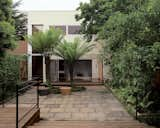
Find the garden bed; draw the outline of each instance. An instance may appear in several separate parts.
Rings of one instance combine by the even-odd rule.
[[[160,125],[160,113],[142,113],[138,112],[137,114],[137,118],[140,122],[144,122],[150,125],[156,126],[159,127]],[[135,119],[136,117],[136,112],[135,105],[130,103],[131,104],[127,104],[126,101],[126,99],[123,99],[123,97],[121,95],[122,92],[118,92],[121,91],[117,88],[115,89],[108,87],[109,89],[116,98],[121,102],[124,107],[128,112],[128,113],[134,117]]]
[[[41,86],[39,88],[39,92],[40,96],[48,95],[49,94],[60,94],[61,93],[61,89],[59,88],[64,87],[70,87],[68,86],[54,86],[50,84],[41,84]],[[71,92],[79,92],[84,91],[87,89],[83,86],[75,86],[71,88]]]

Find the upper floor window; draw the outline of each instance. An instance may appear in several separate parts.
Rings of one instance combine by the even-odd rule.
[[[68,28],[68,34],[80,34],[80,26],[76,25],[69,25]]]
[[[36,32],[42,31],[43,29],[43,25],[39,24],[34,24],[36,25],[32,25],[32,34],[34,34]]]
[[[54,28],[52,27],[62,30],[62,33],[63,31],[65,35],[66,33],[66,26],[64,25],[55,25],[48,27],[50,28]]]

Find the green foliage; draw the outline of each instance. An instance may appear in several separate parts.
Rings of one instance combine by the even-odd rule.
[[[12,6],[13,14],[12,12],[12,17],[15,21],[15,28],[16,34],[16,38],[20,40],[24,40],[25,35],[26,37],[27,31],[27,18],[26,14],[18,10],[17,7],[19,7],[21,3],[21,1],[19,1],[15,2]]]
[[[99,30],[101,25],[105,23],[105,22],[108,18],[108,17],[108,13],[106,13],[104,14],[104,13],[107,7],[108,9],[110,5],[111,4],[107,4],[106,0],[91,0],[90,3],[91,4],[85,3],[81,3],[79,7],[78,6],[77,10],[81,11],[81,14],[77,14],[76,17],[77,21],[82,20],[81,29],[82,33],[86,35],[86,37],[90,40],[92,38],[92,34],[96,34]],[[105,14],[106,14],[107,14],[106,16]]]
[[[76,62],[80,57],[92,50],[92,49],[94,45],[95,44],[92,44],[83,42],[82,43],[80,39],[77,38],[73,41],[75,42],[70,42],[64,41],[64,42],[59,44],[56,48],[55,53],[56,55],[62,57],[68,64],[72,64]]]
[[[78,92],[85,91],[87,89],[85,87],[81,86],[75,86],[73,87],[72,87],[71,91],[74,92]]]
[[[0,21],[4,21],[8,22],[12,24],[14,23],[14,20],[12,18],[12,0],[7,0],[3,1],[5,0],[0,0]]]
[[[127,14],[122,11],[117,11],[112,14],[106,22],[103,27],[99,33],[100,37],[106,40],[103,51],[105,56],[111,55],[106,59],[106,63],[110,65],[113,79],[110,82],[111,85],[116,88],[123,87],[122,93],[122,97],[126,102],[131,101],[135,106],[134,94],[130,94],[127,90],[129,89],[128,86],[132,88],[137,88],[138,97],[140,102],[139,104],[140,110],[147,111],[155,111],[156,108],[157,112],[159,109],[154,107],[154,110],[153,107],[154,103],[158,102],[159,105],[160,101],[152,98],[155,95],[149,95],[153,90],[153,85],[152,81],[155,73],[160,67],[160,60],[159,56],[160,52],[160,40],[158,32],[160,27],[158,22],[160,14],[160,10],[159,10],[157,2],[150,0],[151,1],[146,1],[142,4],[139,5],[138,10],[131,8],[132,11],[128,11]],[[123,94],[124,90],[126,90],[126,94]]]
[[[12,1],[10,0],[0,0],[0,41],[1,39],[0,46],[0,58],[3,57],[4,57],[5,51],[8,49],[13,48],[14,42],[15,44],[15,40],[14,33],[15,33],[14,26],[14,19],[12,17]]]
[[[94,45],[94,44],[87,43],[85,42],[81,42],[81,40],[77,38],[72,42],[69,42],[65,41],[61,43],[59,43],[59,44],[56,48],[54,52],[54,54],[64,59],[64,60],[68,66],[70,74],[71,87],[73,84],[72,85],[73,80],[73,76],[74,66],[77,60],[81,59],[79,58],[81,57],[93,49]]]
[[[142,102],[140,102],[138,107],[142,110],[138,110],[140,111],[144,111],[143,112],[147,111],[147,109],[155,102],[151,101],[148,101],[149,97],[151,93],[152,92],[148,92],[145,96],[145,98],[144,96]]]
[[[52,28],[54,29],[50,29],[45,32],[42,32],[42,31],[34,33],[30,38],[29,36],[29,41],[31,42],[33,49],[34,52],[42,53],[43,54],[48,54],[52,52],[50,51],[53,51],[55,46],[59,43],[60,43],[63,38],[62,31],[58,29]]]
[[[117,95],[118,97],[121,101],[129,106],[134,106],[135,108],[136,98],[135,96],[138,89],[134,87],[130,86],[125,86],[127,87],[123,87],[115,88],[114,91]]]
[[[14,48],[15,44],[15,40],[13,40],[14,38],[14,34],[13,36],[14,32],[14,27],[9,24],[8,22],[3,21],[1,22],[0,23],[0,41],[1,39],[0,48],[0,57],[3,57],[5,53],[6,50],[12,48]]]
[[[47,80],[46,85],[48,88],[50,93],[53,94],[59,94],[60,92],[60,87],[56,86],[58,87],[53,86],[51,82],[49,80],[48,82]]]
[[[19,81],[19,75],[20,77],[19,70],[19,65],[20,67],[19,63],[20,65],[19,61],[20,61],[19,57],[11,55],[7,55],[3,60],[3,61],[0,62],[0,79],[1,77],[0,82],[0,98],[2,95],[2,86],[4,89],[5,98],[7,98],[9,96],[13,95],[15,91],[15,87],[16,85]]]
[[[61,93],[60,88],[59,86],[53,86],[51,82],[49,80],[48,82],[47,80],[46,85],[48,88],[50,93],[53,94],[57,94]],[[71,91],[74,92],[78,92],[87,90],[86,89],[86,88],[82,86],[75,86],[73,87],[72,87]]]
[[[82,21],[81,26],[81,32],[86,36],[88,40],[91,40],[93,34],[96,34],[100,32],[106,22],[109,18],[111,16],[115,13],[120,12],[124,14],[127,14],[135,10],[138,10],[143,3],[145,3],[146,0],[90,0],[90,3],[81,3],[77,10],[81,13],[76,15],[76,19],[79,21]]]
[[[86,34],[89,39],[91,34],[97,34],[99,39],[103,39],[103,49],[102,53],[106,64],[110,66],[110,70],[112,74],[112,78],[110,84],[113,88],[117,89],[117,93],[120,95],[120,99],[124,101],[128,105],[135,107],[135,93],[138,93],[139,105],[140,110],[144,110],[146,112],[159,112],[160,108],[156,107],[160,105],[160,90],[157,90],[153,87],[155,86],[153,81],[154,75],[160,68],[160,24],[160,0],[96,0],[91,0],[90,3],[81,3],[78,9],[82,12],[76,16],[77,20],[82,20],[82,33]]]
[[[160,114],[156,113],[158,114],[149,114],[145,115],[141,115],[137,118],[142,122],[146,122],[147,124],[157,126],[156,128],[158,128],[160,125],[160,121],[159,123],[160,118]]]

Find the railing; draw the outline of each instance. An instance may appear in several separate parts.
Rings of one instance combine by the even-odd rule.
[[[3,85],[1,87],[1,100],[0,104],[1,104],[3,108],[8,106],[10,105],[15,106],[16,113],[15,111],[16,119],[16,128],[19,128],[20,124],[20,123],[34,108],[38,108],[39,110],[39,78],[35,78],[29,81],[23,82],[19,84],[16,85],[15,92],[13,95],[7,98],[5,96],[5,89]]]
[[[150,112],[140,112],[139,109],[139,104],[141,101],[141,97],[140,99],[138,93],[135,94],[136,103],[135,112],[135,116],[136,120],[139,120],[140,122],[144,122],[150,125],[158,126],[159,128],[160,124],[159,122],[160,118],[160,112],[152,112],[154,113]]]
[[[5,94],[4,91],[5,93],[4,88],[4,84],[0,83],[1,87],[0,93],[1,95],[0,99],[0,103],[4,109]]]
[[[136,100],[136,106],[135,117],[137,121],[138,118],[138,94],[136,92],[135,96]]]

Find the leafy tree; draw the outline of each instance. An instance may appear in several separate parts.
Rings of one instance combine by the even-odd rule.
[[[0,0],[0,41],[1,39],[0,46],[0,58],[4,56],[6,50],[9,49],[13,48],[15,43],[15,39],[14,35],[15,31],[14,26],[14,19],[12,17],[12,0]]]
[[[62,31],[58,29],[52,28],[54,29],[50,29],[45,32],[42,32],[42,31],[34,33],[30,38],[29,36],[29,41],[31,42],[34,54],[35,53],[41,53],[43,57],[43,82],[46,82],[46,75],[45,77],[46,73],[45,60],[45,56],[50,56],[48,55],[52,54],[52,52],[56,45],[61,42],[63,38]]]
[[[73,76],[74,68],[75,64],[80,58],[81,57],[90,51],[91,51],[94,45],[95,44],[86,43],[82,43],[77,37],[73,42],[69,42],[65,41],[64,42],[59,44],[56,48],[54,52],[54,54],[64,59],[65,62],[68,66],[70,77],[71,86],[73,86]]]
[[[138,10],[140,7],[146,0],[90,0],[90,3],[80,3],[80,6],[76,9],[81,12],[80,13],[79,15],[78,13],[75,17],[78,21],[82,21],[81,26],[81,32],[86,35],[84,36],[89,40],[91,40],[93,35],[99,33],[103,27],[103,26],[105,23],[109,18],[111,16],[116,12],[120,12],[126,14],[127,14],[133,11],[134,10]]]
[[[77,21],[82,20],[81,27],[81,32],[86,36],[88,40],[91,40],[93,34],[97,34],[97,33],[108,18],[109,14],[108,16],[109,13],[105,12],[107,10],[109,12],[111,11],[106,9],[108,8],[109,8],[110,4],[108,4],[107,0],[91,0],[90,3],[80,3],[80,6],[76,9],[82,13],[78,14],[75,17]]]
[[[111,67],[112,79],[109,84],[116,88],[121,88],[128,89],[129,87],[133,88],[137,91],[125,92],[129,93],[129,97],[126,95],[122,96],[127,102],[128,98],[134,99],[135,93],[138,93],[138,98],[141,104],[145,101],[147,97],[148,103],[153,100],[152,104],[149,104],[148,108],[144,110],[151,111],[159,111],[159,108],[155,107],[160,105],[160,96],[157,92],[159,87],[154,88],[157,86],[153,81],[156,72],[159,72],[160,68],[160,57],[159,59],[160,50],[159,52],[160,46],[160,27],[159,23],[160,19],[160,1],[158,0],[110,0],[92,0],[88,3],[80,4],[80,7],[78,9],[81,13],[76,16],[77,20],[82,20],[81,28],[83,33],[87,36],[93,34],[97,34],[99,39],[103,39],[103,57],[105,57],[106,64]],[[99,6],[99,3],[104,4]],[[105,7],[103,11],[103,6]],[[145,97],[145,100],[142,99]],[[99,13],[95,13],[99,11]],[[135,102],[131,105],[135,104]],[[141,107],[144,105],[140,105]]]
[[[154,74],[160,69],[159,52],[160,45],[159,30],[160,29],[159,22],[160,11],[159,7],[158,0],[154,1],[150,0],[151,1],[145,1],[142,5],[141,3],[138,10],[131,9],[133,10],[127,14],[119,11],[112,14],[106,22],[103,27],[102,31],[100,32],[100,36],[107,41],[106,42],[104,48],[104,52],[105,56],[110,55],[112,56],[106,60],[111,67],[112,76],[111,85],[115,87],[123,86],[124,88],[127,86],[133,86],[136,88],[138,87],[137,93],[139,94],[140,104],[143,104],[144,100],[141,100],[145,97],[149,98],[147,102],[154,101],[147,109],[153,111],[156,105],[160,103],[158,100],[151,97],[155,97],[155,94],[160,97],[157,93],[152,93],[156,91],[155,90],[152,85],[154,84],[153,81]],[[132,97],[134,97],[134,93],[133,91]],[[146,103],[146,98],[145,101]]]
[[[26,37],[27,31],[27,18],[26,14],[18,10],[17,7],[20,6],[21,2],[22,1],[17,1],[19,2],[15,2],[12,6],[13,11],[12,16],[12,17],[15,21],[15,26],[16,34],[16,38],[20,40],[24,40],[25,35]]]

